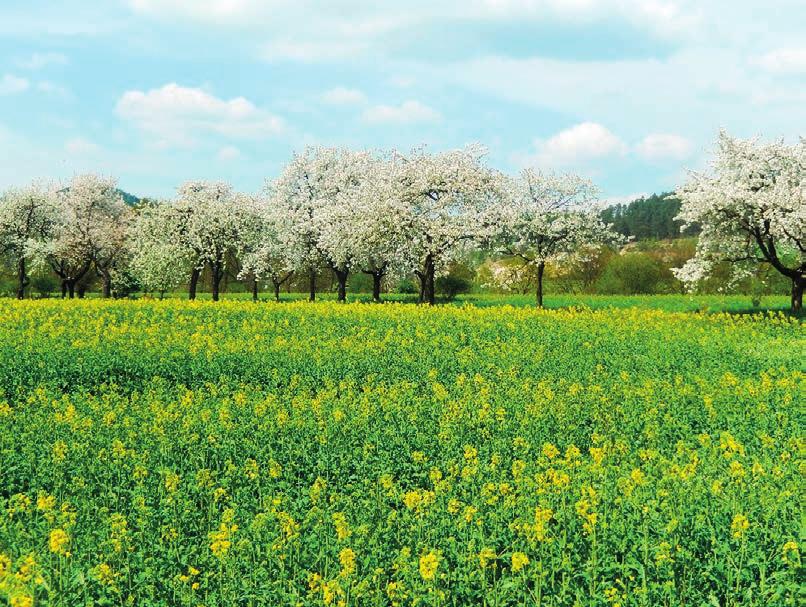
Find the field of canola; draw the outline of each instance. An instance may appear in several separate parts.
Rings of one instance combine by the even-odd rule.
[[[238,605],[609,605],[802,605],[804,521],[806,341],[802,324],[782,316],[673,313],[647,309],[542,311],[510,307],[429,309],[406,305],[66,301],[2,302],[0,310],[0,599],[15,607],[35,605],[231,606]]]

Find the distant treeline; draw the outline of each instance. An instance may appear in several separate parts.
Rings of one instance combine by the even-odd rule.
[[[674,220],[680,211],[681,201],[670,192],[639,198],[626,204],[618,204],[605,208],[601,214],[604,221],[613,225],[615,230],[621,234],[637,240],[664,240],[696,235],[698,230],[690,228],[685,230],[681,233],[681,222]]]

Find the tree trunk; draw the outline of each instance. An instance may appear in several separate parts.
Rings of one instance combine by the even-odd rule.
[[[82,283],[78,285],[77,291],[77,295],[79,299],[83,299],[85,295],[87,287],[86,283]]]
[[[75,296],[75,281],[73,280],[69,280],[69,279],[65,282],[67,282],[67,286],[68,294],[69,299],[73,299]]]
[[[23,300],[25,293],[25,289],[28,285],[29,281],[26,270],[25,258],[20,258],[18,264],[18,279],[17,300]]]
[[[349,270],[339,270],[333,269],[334,275],[336,276],[338,284],[338,302],[346,302],[346,285],[349,274]]]
[[[373,302],[381,302],[381,285],[383,277],[383,274],[379,272],[372,272],[373,280]]]
[[[196,295],[198,283],[201,271],[197,268],[194,267],[192,271],[189,284],[188,299],[191,300],[196,300]]]
[[[791,304],[791,308],[793,312],[801,312],[803,308],[803,298],[804,290],[806,287],[806,280],[793,279],[792,283]]]
[[[278,302],[280,301],[280,292],[281,282],[279,282],[275,280],[273,280],[274,291],[275,301]]]
[[[433,256],[429,254],[426,258],[422,272],[418,274],[421,282],[420,289],[420,302],[430,305],[435,305],[435,265]]]
[[[543,277],[545,266],[545,262],[539,262],[537,268],[537,282],[536,303],[537,307],[542,308],[543,306]]]
[[[67,282],[64,278],[61,282],[61,298],[63,299],[66,297],[68,289]]]
[[[316,270],[311,268],[309,276],[309,301],[314,302],[316,298]]]
[[[257,277],[253,278],[252,287],[252,301],[257,303],[258,299],[258,282]]]
[[[104,298],[111,298],[111,288],[112,286],[111,281],[111,277],[107,273],[102,276],[102,292]]]
[[[219,301],[220,287],[220,283],[223,276],[223,270],[220,264],[216,263],[211,265],[212,283],[212,301],[216,302]]]
[[[432,259],[428,274],[427,292],[426,294],[428,302],[431,306],[435,305],[435,267]]]

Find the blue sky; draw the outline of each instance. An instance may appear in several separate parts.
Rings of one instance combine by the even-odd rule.
[[[644,0],[436,0],[425,1],[201,0],[3,0],[0,13],[0,189],[40,178],[62,179],[89,169],[118,177],[122,188],[138,195],[169,196],[184,179],[223,179],[246,191],[255,191],[276,174],[292,152],[309,144],[407,148],[423,143],[438,151],[477,141],[487,146],[491,165],[511,173],[526,165],[589,175],[611,201],[675,187],[690,169],[702,168],[719,127],[738,135],[793,139],[806,133],[806,9],[803,0],[736,1]]]

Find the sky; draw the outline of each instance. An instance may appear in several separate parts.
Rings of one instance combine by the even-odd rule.
[[[720,127],[738,136],[793,139],[806,134],[806,0],[330,0],[3,0],[0,4],[0,190],[37,179],[62,180],[87,170],[117,177],[121,188],[139,196],[170,197],[181,182],[191,179],[225,180],[244,191],[255,192],[278,173],[293,152],[309,145],[408,149],[423,144],[436,152],[478,142],[487,147],[489,165],[512,174],[527,166],[588,176],[611,203],[681,185],[689,171],[705,169]]]

